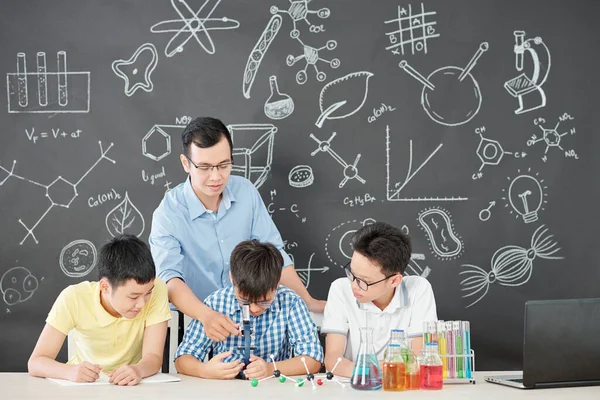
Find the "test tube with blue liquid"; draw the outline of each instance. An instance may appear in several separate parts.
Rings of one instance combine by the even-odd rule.
[[[468,379],[472,379],[472,363],[471,354],[470,331],[470,325],[469,321],[462,321],[462,330],[464,346],[463,345],[464,354],[466,355],[465,360],[465,375],[464,377]]]

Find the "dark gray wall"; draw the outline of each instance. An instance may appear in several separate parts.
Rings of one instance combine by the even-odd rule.
[[[326,77],[320,82],[310,64],[303,84],[297,84],[296,75],[306,64],[305,58],[286,66],[286,57],[306,54],[300,42],[290,36],[293,18],[283,13],[266,35],[271,41],[257,69],[254,61],[248,67],[255,72],[251,87],[243,84],[248,58],[272,16],[270,6],[287,8],[289,1],[210,0],[199,14],[209,35],[193,17],[205,1],[175,2],[188,26],[169,1],[33,1],[5,2],[0,13],[1,69],[7,78],[7,97],[1,96],[0,175],[0,274],[3,300],[0,316],[0,371],[22,371],[54,299],[65,286],[96,277],[93,251],[120,229],[148,238],[152,213],[167,189],[186,179],[179,162],[181,125],[191,117],[207,115],[221,118],[226,124],[272,124],[276,129],[258,125],[234,127],[235,148],[250,149],[264,134],[267,141],[249,157],[236,156],[236,165],[266,166],[270,144],[273,158],[263,182],[258,168],[251,173],[305,279],[310,260],[310,293],[325,299],[330,282],[342,275],[348,249],[347,237],[367,219],[384,220],[409,230],[417,257],[408,273],[425,273],[434,287],[440,319],[470,319],[478,369],[520,369],[524,301],[533,299],[599,296],[596,246],[598,141],[596,106],[598,30],[596,26],[597,1],[423,1],[426,28],[417,28],[422,3],[412,2],[412,19],[402,19],[403,41],[415,38],[415,51],[411,44],[385,49],[395,43],[386,34],[398,30],[399,4],[408,11],[409,2],[383,1],[316,0],[308,5],[311,11],[326,7],[331,11],[327,19],[311,13],[296,23],[303,44],[317,48],[335,39],[336,49],[319,51],[317,58],[340,60],[338,68],[312,58],[310,48],[306,55]],[[527,107],[536,108],[545,96],[546,106],[515,115],[519,102],[503,85],[517,75],[514,32],[520,29],[536,52],[542,74],[536,83],[516,82]],[[276,76],[280,91],[293,98],[294,112],[285,119],[269,119],[264,110],[271,75]],[[310,165],[314,182],[304,188],[290,185],[288,174],[296,165]],[[128,97],[121,74],[143,85],[146,68],[151,70],[152,91],[139,88]],[[424,86],[398,66],[403,59],[432,83],[421,98]],[[522,72],[533,80],[534,61],[526,49]],[[469,73],[460,76],[483,42],[488,46]],[[316,139],[326,140],[335,132],[329,148],[339,156],[319,151]],[[341,187],[345,163],[351,165],[360,153],[357,170],[345,169],[351,178]],[[46,80],[37,68],[38,51],[46,55]],[[150,135],[143,155],[143,140],[155,125],[172,125]],[[315,123],[324,109],[338,107],[318,127]],[[523,219],[524,198],[537,215]],[[201,46],[192,35],[180,52],[176,49],[196,30]],[[58,65],[61,50],[66,54],[66,69]],[[117,60],[128,60],[141,48],[133,66]],[[287,111],[272,104],[270,116]],[[421,48],[423,31],[432,35]],[[549,66],[548,80],[540,82]],[[496,153],[498,143],[506,153]],[[487,165],[478,157],[478,147]]]

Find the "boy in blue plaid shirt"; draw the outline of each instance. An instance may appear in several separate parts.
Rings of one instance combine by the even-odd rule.
[[[307,373],[301,359],[305,358],[306,364],[311,373],[319,372],[323,358],[323,353],[316,327],[303,300],[293,291],[283,286],[278,286],[283,260],[280,252],[271,243],[262,243],[256,240],[248,240],[238,244],[232,252],[230,263],[230,270],[232,286],[218,290],[207,297],[204,303],[210,308],[226,315],[241,326],[242,322],[242,306],[249,305],[254,349],[247,366],[244,362],[244,336],[230,336],[222,342],[214,342],[208,338],[201,323],[194,319],[187,328],[182,342],[175,355],[175,365],[179,373],[203,378],[222,379],[233,379],[239,374],[248,379],[258,379],[273,375],[274,368],[269,355],[273,355],[279,371],[285,375],[298,375]],[[209,361],[204,361],[210,352],[214,355]]]

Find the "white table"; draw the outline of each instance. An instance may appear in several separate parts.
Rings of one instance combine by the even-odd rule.
[[[527,398],[571,400],[572,399],[600,399],[600,386],[592,387],[529,390],[522,390],[489,383],[482,380],[485,375],[504,374],[500,372],[476,372],[477,384],[459,384],[447,385],[440,391],[386,392],[382,390],[371,392],[356,391],[350,387],[342,388],[337,384],[329,382],[314,391],[309,384],[298,388],[291,383],[280,383],[274,379],[263,382],[257,387],[251,387],[249,382],[237,380],[229,381],[207,380],[182,376],[181,382],[172,383],[139,385],[134,387],[100,386],[64,387],[42,378],[34,378],[24,373],[0,373],[0,399],[55,399],[60,400],[79,399],[99,399],[103,400],[136,399],[150,400],[157,399],[245,399],[264,399],[271,398],[280,400],[303,399],[309,398],[318,399],[392,399],[457,399],[514,400]]]

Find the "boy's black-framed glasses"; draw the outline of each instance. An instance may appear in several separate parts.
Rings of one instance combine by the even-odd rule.
[[[369,287],[387,280],[393,277],[397,274],[393,274],[375,282],[368,283],[361,279],[355,276],[352,272],[350,267],[351,263],[352,262],[348,262],[344,267],[347,276],[350,280],[352,282],[356,281],[359,288],[364,291],[367,291]]]
[[[251,302],[247,300],[238,298],[236,297],[237,303],[241,306],[254,304],[262,308],[267,308],[271,306],[274,301],[274,299],[270,301],[255,302]]]

